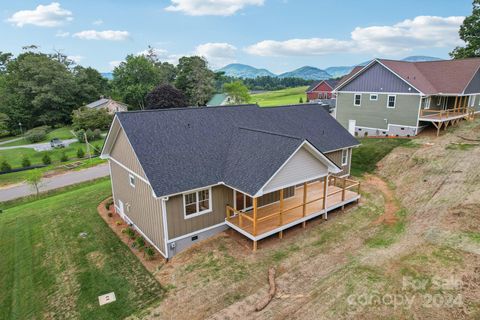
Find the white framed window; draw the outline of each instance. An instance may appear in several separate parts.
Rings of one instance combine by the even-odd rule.
[[[396,95],[388,95],[387,100],[387,108],[395,108],[396,106]]]
[[[211,212],[212,210],[211,188],[205,188],[183,194],[184,214],[184,218],[187,219]]]
[[[470,107],[474,107],[475,105],[476,96],[475,95],[471,95],[473,96],[470,96]]]
[[[131,174],[129,174],[129,183],[134,189],[135,187],[135,176]]]
[[[370,100],[373,101],[377,101],[378,99],[378,94],[370,94]]]
[[[362,96],[361,94],[355,94],[354,97],[354,106],[361,106],[361,102]]]
[[[348,163],[348,149],[342,149],[342,166],[346,166]]]

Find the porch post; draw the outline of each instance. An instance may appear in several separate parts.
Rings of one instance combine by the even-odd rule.
[[[456,112],[457,108],[458,96],[455,97],[454,109]]]
[[[253,236],[256,236],[257,232],[257,197],[254,197],[253,200]],[[256,251],[257,249],[257,240],[253,240],[253,251]]]
[[[283,213],[284,189],[281,189],[280,192],[280,198],[279,203],[280,207],[279,216],[279,226],[282,226],[283,224],[283,218],[282,213]],[[279,238],[283,238],[283,230],[279,232]]]
[[[305,217],[306,215],[306,211],[307,193],[307,182],[304,182],[303,187],[303,208],[302,216]],[[305,228],[306,226],[306,222],[305,220],[302,224],[302,227]]]
[[[328,174],[324,179],[324,188],[323,192],[324,200],[323,198],[324,215],[324,219],[326,220],[328,219],[327,206],[328,187],[328,186],[330,178]]]

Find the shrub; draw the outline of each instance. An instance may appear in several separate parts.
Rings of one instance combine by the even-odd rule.
[[[75,134],[77,138],[78,142],[83,143],[85,142],[85,130],[82,129],[77,131],[76,130]]]
[[[77,151],[77,158],[83,158],[85,156],[85,152],[84,152],[83,148],[78,148]]]
[[[105,209],[109,210],[111,206],[112,204],[113,206],[113,199],[109,199],[106,203],[105,201]]]
[[[101,152],[101,147],[98,145],[94,145],[93,148],[94,155],[100,156]]]
[[[107,214],[108,217],[112,217],[113,215],[113,213],[109,211]]]
[[[299,99],[299,103],[302,104],[303,104],[303,99],[301,96]]]
[[[32,143],[36,143],[42,141],[46,138],[47,132],[49,128],[48,126],[44,126],[40,127],[34,128],[25,133],[25,138],[28,142]]]
[[[144,241],[143,237],[139,236],[140,237],[137,237],[135,241],[138,248],[140,249],[144,247],[145,245],[145,239]]]
[[[51,158],[48,153],[45,153],[43,157],[42,156],[42,161],[44,165],[47,165],[51,164]]]
[[[151,247],[146,247],[144,251],[145,255],[146,253],[147,259],[148,260],[152,260],[154,258],[155,254],[155,250]]]
[[[65,162],[68,161],[68,154],[67,156],[66,152],[62,152],[60,159],[61,162]]]
[[[127,228],[126,233],[129,237],[129,238],[133,240],[135,237],[135,231],[131,228]]]
[[[12,169],[10,164],[5,160],[3,160],[0,165],[0,170],[3,172],[11,171],[11,169]]]
[[[100,129],[97,129],[93,130],[92,140],[97,140],[101,139],[101,135],[102,133]]]
[[[22,167],[27,168],[25,167],[29,167],[31,166],[31,162],[28,157],[24,155],[22,159]]]
[[[121,220],[117,220],[119,221],[116,221],[116,225],[119,226],[123,224]]]

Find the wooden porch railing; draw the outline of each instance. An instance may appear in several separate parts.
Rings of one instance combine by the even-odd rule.
[[[460,107],[458,108],[449,109],[443,110],[425,109],[421,109],[420,113],[420,117],[439,116],[440,119],[447,119],[454,116],[463,115],[467,115],[469,112],[470,107]]]
[[[253,230],[253,235],[256,235],[257,224],[270,219],[278,218],[278,226],[283,226],[283,215],[287,212],[300,208],[302,208],[302,217],[305,217],[307,212],[307,205],[320,201],[322,201],[322,210],[326,209],[327,201],[328,198],[337,194],[342,193],[341,200],[343,203],[346,199],[346,191],[357,188],[355,193],[360,194],[360,182],[346,178],[339,178],[332,175],[327,181],[327,176],[323,181],[323,192],[322,196],[312,199],[307,200],[308,190],[308,183],[303,183],[303,201],[296,205],[284,208],[283,189],[280,191],[279,210],[270,214],[261,217],[257,217],[256,210],[253,210],[253,217],[248,213],[252,213],[252,211],[244,212],[237,210],[230,206],[226,206],[226,216],[228,221],[234,217],[238,216],[238,223],[239,227],[243,228],[245,219],[252,222]],[[339,190],[328,192],[328,186],[334,186],[339,188]],[[254,199],[254,204],[256,201],[258,199]]]

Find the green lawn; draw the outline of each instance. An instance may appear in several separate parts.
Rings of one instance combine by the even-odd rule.
[[[257,103],[261,106],[275,106],[293,104],[298,104],[301,97],[305,103],[306,101],[306,96],[305,91],[308,87],[304,86],[302,87],[298,87],[262,93],[252,95],[252,103]]]
[[[163,289],[130,251],[116,236],[98,215],[96,209],[98,203],[112,193],[109,180],[102,181],[80,186],[75,189],[43,199],[17,205],[4,211],[0,216],[0,319],[30,319],[53,318],[92,319],[121,319],[138,312],[160,301],[165,293]],[[99,307],[98,296],[113,291],[118,301]],[[87,232],[88,236],[83,238],[78,235],[82,232]]]
[[[22,166],[22,160],[25,155],[30,159],[32,165],[42,164],[42,159],[45,153],[49,154],[53,162],[57,163],[61,161],[60,160],[62,153],[65,152],[69,159],[77,157],[77,151],[80,147],[86,152],[86,147],[84,143],[75,142],[71,144],[65,148],[54,149],[54,150],[38,152],[33,149],[29,148],[20,148],[4,150],[0,150],[0,162],[6,160],[10,164],[12,168],[17,168]],[[101,148],[103,144],[103,139],[91,142],[92,145],[97,146]]]
[[[44,142],[48,142],[52,140],[54,138],[58,138],[62,140],[71,139],[76,137],[71,133],[72,128],[67,126],[55,129],[51,131],[47,134],[45,139],[38,143]],[[16,146],[28,144],[32,144],[30,142],[24,139],[23,139],[9,143],[1,145],[2,146]],[[7,140],[14,139],[17,137],[11,137],[10,139],[5,139]]]
[[[413,143],[409,139],[383,138],[364,138],[359,140],[362,145],[357,148],[353,149],[351,168],[351,174],[354,176],[361,176],[366,173],[370,173],[374,171],[376,167],[376,164],[394,149],[399,146],[413,146]]]

